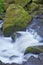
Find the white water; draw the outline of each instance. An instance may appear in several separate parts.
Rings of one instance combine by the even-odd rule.
[[[37,33],[33,34],[35,32],[31,32],[25,31],[27,32],[20,31],[16,33],[20,33],[22,35],[20,37],[16,39],[16,41],[12,43],[12,39],[9,37],[10,38],[4,37],[0,37],[0,60],[5,63],[13,63],[11,62],[19,63],[23,63],[21,62],[26,61],[26,59],[24,57],[24,52],[26,48],[32,46],[43,45],[43,43],[40,43],[38,42],[42,39],[41,38],[38,34],[37,36]],[[31,55],[33,54],[29,55],[29,58]],[[38,57],[36,55],[33,56]]]

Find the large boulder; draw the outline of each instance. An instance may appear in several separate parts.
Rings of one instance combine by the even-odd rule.
[[[29,15],[28,14],[22,7],[16,4],[11,4],[13,5],[10,5],[6,12],[6,13],[3,26],[3,32],[5,36],[10,36],[13,32],[22,30],[27,29],[25,28],[29,25],[28,24],[32,19],[33,18]]]

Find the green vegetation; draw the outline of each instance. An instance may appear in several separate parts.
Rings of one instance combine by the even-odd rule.
[[[4,10],[6,10],[7,9],[9,5],[14,3],[14,0],[3,0],[4,6]]]
[[[43,0],[34,0],[32,1],[38,4],[43,4]]]
[[[0,0],[0,14],[2,14],[4,10],[4,7],[3,0]]]
[[[32,0],[14,0],[16,4],[18,4],[24,7],[26,7],[24,6]]]
[[[13,4],[9,6],[6,12],[6,13],[3,26],[3,31],[5,36],[9,36],[12,35],[13,32],[22,30],[27,29],[25,28],[29,25],[28,24],[32,19],[33,18],[29,15],[28,14],[21,6],[14,4]]]
[[[26,7],[24,6],[32,0],[3,0],[4,6],[5,11],[6,10],[10,4],[17,4],[23,7]]]
[[[28,4],[26,8],[27,8],[28,12],[31,13],[36,12],[34,11],[38,10],[39,7],[40,6],[35,3],[30,3],[32,4]]]
[[[29,47],[26,49],[24,54],[30,53],[37,54],[43,53],[43,46],[37,46],[33,47]]]

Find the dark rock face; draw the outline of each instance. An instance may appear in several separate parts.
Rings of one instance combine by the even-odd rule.
[[[3,36],[3,33],[0,28],[0,36]]]
[[[43,65],[40,60],[32,56],[31,56],[26,63],[23,64],[25,65]]]
[[[36,15],[36,16],[32,21],[32,22],[28,27],[28,31],[32,31],[29,29],[35,30],[33,31],[38,32],[36,33],[42,37],[42,41],[43,39],[43,14],[38,14],[40,15]]]
[[[43,53],[40,53],[38,56],[38,57],[43,64]]]
[[[34,58],[36,57],[31,56],[29,59],[21,64],[15,64],[17,63],[8,64],[10,63],[5,64],[0,61],[0,65],[43,65],[43,64],[40,60],[39,58]]]

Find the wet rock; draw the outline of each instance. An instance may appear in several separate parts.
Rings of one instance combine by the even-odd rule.
[[[13,33],[11,36],[13,42],[15,42],[15,40],[21,36],[21,34],[16,32],[17,33]]]
[[[32,32],[31,31],[34,33],[35,36],[35,32],[37,32],[37,33],[42,39],[43,42],[43,15],[41,14],[38,15],[36,15],[32,21],[32,22],[28,27],[28,31]],[[34,32],[33,31],[34,29]]]
[[[22,64],[12,63],[4,63],[0,61],[0,65],[20,65]]]
[[[0,28],[0,36],[3,36],[3,33]]]
[[[38,57],[43,64],[43,53],[40,53],[38,56]]]
[[[0,36],[4,35],[3,34],[2,30],[3,20],[0,20]]]
[[[43,65],[43,64],[40,60],[39,58],[34,58],[36,57],[31,56],[28,60],[23,62],[22,64],[13,63],[9,64],[11,63],[6,63],[6,64],[0,61],[0,65]]]
[[[28,59],[29,60],[22,65],[43,65],[40,60],[32,56]]]
[[[0,65],[5,65],[5,64],[0,61]]]

